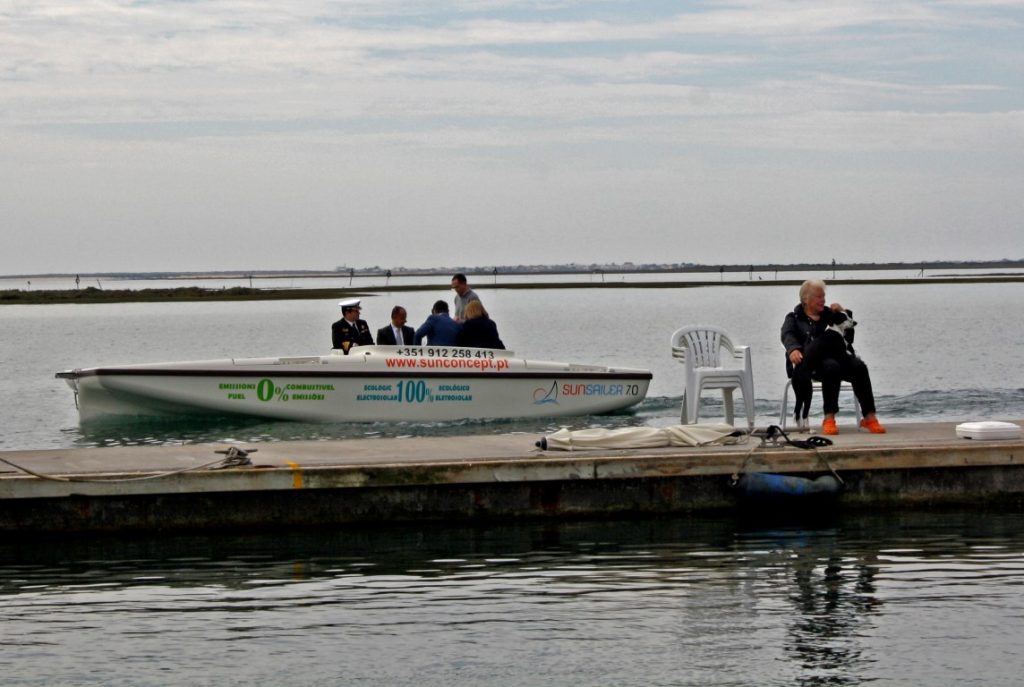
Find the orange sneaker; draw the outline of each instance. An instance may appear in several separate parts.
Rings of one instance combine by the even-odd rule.
[[[886,428],[880,424],[876,417],[869,419],[862,419],[860,423],[860,427],[865,429],[872,433],[879,434],[886,433]]]
[[[828,435],[838,435],[839,433],[836,423],[835,418],[825,418],[823,422],[822,428],[823,434]]]

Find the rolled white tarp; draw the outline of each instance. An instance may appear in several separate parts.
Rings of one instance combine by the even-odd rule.
[[[729,424],[724,423],[673,425],[663,429],[670,435],[670,446],[696,446],[733,444],[746,442],[748,433]]]
[[[739,431],[731,425],[723,423],[714,424],[676,425],[662,428],[646,427],[632,427],[612,429],[596,428],[577,430],[561,429],[542,438],[536,445],[543,450],[635,449],[675,446],[695,446],[739,443],[746,440],[746,432]]]

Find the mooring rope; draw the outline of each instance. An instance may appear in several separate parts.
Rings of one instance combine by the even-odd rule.
[[[137,477],[128,477],[112,479],[104,479],[73,476],[65,477],[40,473],[1,457],[0,462],[40,479],[59,482],[90,483],[118,483],[151,480],[203,469],[223,469],[231,467],[243,467],[253,465],[247,456],[259,449],[239,449],[235,447],[221,450],[216,450],[215,453],[226,454],[226,458],[222,458],[199,465]]]
[[[769,425],[764,431],[752,431],[752,435],[761,438],[761,443],[753,446],[747,453],[739,468],[731,477],[730,485],[735,486],[744,472],[750,459],[756,449],[767,448],[767,442],[771,441],[773,445],[778,446],[780,437],[787,445],[804,450],[813,450],[818,458],[827,468],[840,485],[845,486],[845,483],[818,448],[834,445],[832,440],[821,436],[813,435],[804,440],[792,440],[784,430],[777,425]]]

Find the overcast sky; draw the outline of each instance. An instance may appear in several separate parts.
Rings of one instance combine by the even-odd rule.
[[[616,262],[720,263],[1024,258],[1024,0],[839,2],[764,0],[677,2],[442,0],[317,1],[7,0],[0,8],[0,273],[428,266]]]

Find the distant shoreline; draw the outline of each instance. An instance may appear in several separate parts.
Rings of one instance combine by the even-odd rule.
[[[360,277],[444,277],[459,272],[475,277],[576,275],[583,276],[599,275],[713,273],[820,272],[825,274],[843,271],[916,271],[922,274],[926,271],[961,269],[1024,269],[1024,259],[1003,259],[999,260],[864,263],[805,263],[789,264],[767,263],[732,264],[644,264],[624,263],[618,264],[504,265],[409,268],[398,267],[386,268],[378,266],[357,268],[341,267],[331,270],[238,270],[58,273],[0,275],[0,280],[19,279],[79,278],[83,280],[108,279],[164,280],[263,279],[340,279]]]
[[[210,289],[195,287],[181,287],[162,289],[101,289],[90,287],[80,289],[34,290],[9,289],[0,291],[0,305],[88,304],[93,303],[233,301],[334,299],[381,293],[426,291],[448,291],[446,283],[425,283],[374,286],[358,288],[268,289],[241,287]],[[508,289],[515,290],[558,289],[622,289],[734,287],[797,286],[802,283],[801,279],[718,280],[701,281],[587,282],[567,282],[489,283],[479,287],[488,290]],[[1024,275],[992,274],[973,277],[960,277],[956,276],[854,279],[829,279],[829,285],[912,285],[986,283],[1024,283]]]

